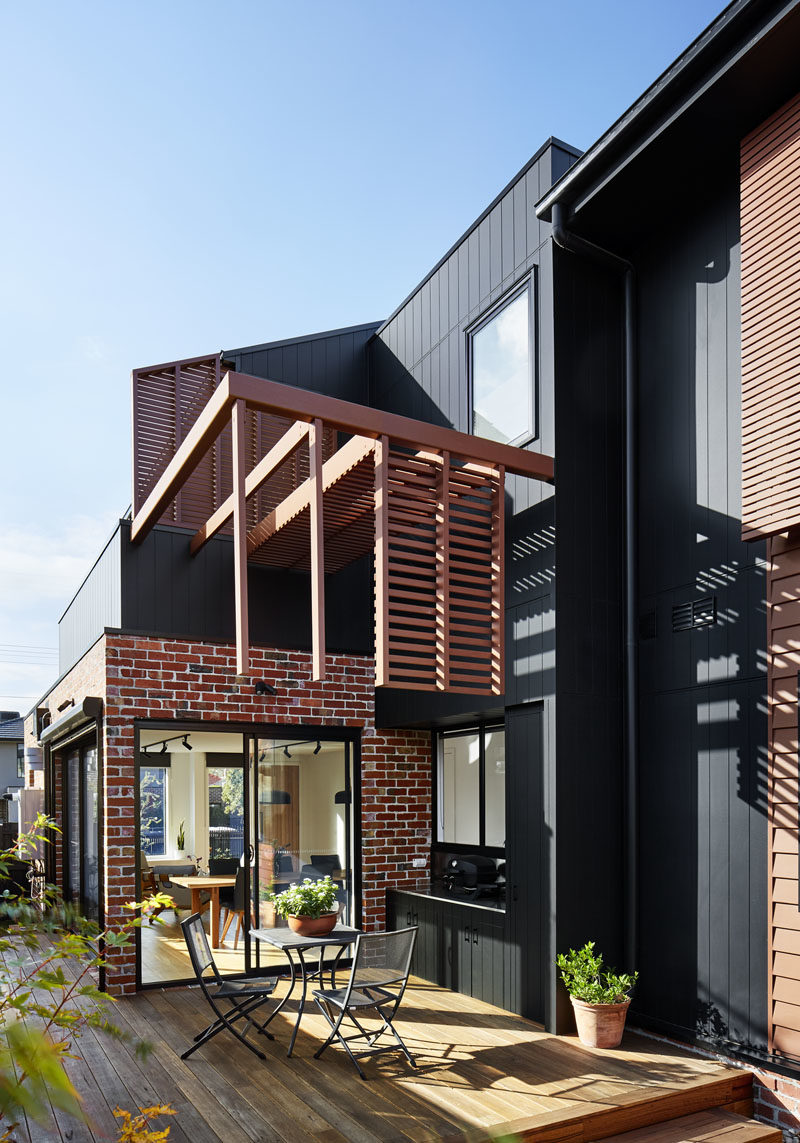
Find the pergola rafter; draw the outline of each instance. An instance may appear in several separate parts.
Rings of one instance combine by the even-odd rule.
[[[503,495],[505,470],[552,483],[553,458],[448,429],[257,378],[230,372],[221,377],[192,424],[174,435],[175,451],[150,486],[138,475],[139,503],[131,526],[131,540],[138,543],[162,517],[180,493],[196,514],[203,499],[192,487],[193,474],[213,446],[215,462],[229,454],[230,483],[217,479],[213,503],[206,494],[208,515],[189,542],[193,555],[217,532],[234,524],[237,667],[245,675],[249,665],[247,562],[255,561],[279,567],[307,569],[311,577],[312,657],[314,678],[325,677],[325,576],[369,553],[375,556],[376,685],[486,694],[503,692]],[[159,408],[156,400],[148,410],[148,446],[151,455]],[[257,437],[269,443],[263,456],[251,444]],[[270,509],[253,517],[253,505],[265,502]],[[336,434],[349,434],[349,440],[335,449]],[[138,371],[152,387],[154,371]]]

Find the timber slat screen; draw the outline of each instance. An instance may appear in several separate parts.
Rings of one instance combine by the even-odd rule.
[[[211,357],[134,371],[134,517],[130,536],[136,544],[157,521],[197,529],[188,547],[193,555],[218,531],[236,532],[235,571],[238,671],[246,675],[249,661],[246,561],[311,573],[313,678],[325,678],[323,578],[370,554],[375,560],[376,686],[486,694],[504,693],[504,469],[548,482],[554,478],[552,458],[260,379],[221,371],[220,357]],[[236,482],[230,414],[237,427]]]
[[[769,790],[768,813],[768,918],[769,946],[768,1021],[770,1049],[795,1061],[800,1059],[800,913],[798,909],[798,688],[800,615],[800,467],[797,459],[800,446],[800,99],[798,95],[742,140],[741,153],[742,343],[742,538],[767,538],[767,605]]]
[[[134,434],[133,510],[138,512],[220,382],[223,364],[219,355],[135,370],[132,374]],[[232,492],[232,457],[231,430],[228,424],[203,457],[161,517],[160,522],[195,528],[201,526]],[[248,501],[248,526],[254,525],[309,476],[308,449],[298,449],[286,464],[273,474]],[[246,414],[245,441],[248,472],[284,434],[293,422],[287,418],[248,409]],[[323,458],[327,459],[336,449],[336,433],[328,429],[323,440]],[[230,521],[219,530],[230,535],[234,527]]]
[[[800,94],[744,139],[741,146],[742,362],[743,539],[778,534],[800,521],[800,466],[797,461],[800,444],[800,203]]]

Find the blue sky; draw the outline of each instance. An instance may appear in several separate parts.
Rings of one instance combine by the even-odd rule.
[[[0,708],[26,710],[55,676],[56,621],[130,499],[130,371],[132,367],[386,317],[550,134],[585,150],[722,10],[718,0],[529,1],[413,0],[404,3],[225,0],[140,0],[136,3],[46,0],[31,4],[0,0],[0,35],[5,49],[0,81],[2,263],[0,309],[4,362],[4,434],[0,478]]]

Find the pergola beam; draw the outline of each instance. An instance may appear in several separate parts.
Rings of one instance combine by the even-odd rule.
[[[554,465],[552,457],[451,429],[305,390],[235,372],[225,374],[232,396],[244,399],[249,407],[282,416],[309,422],[318,417],[328,426],[342,431],[376,439],[383,435],[388,436],[393,444],[415,449],[430,448],[438,451],[447,450],[452,456],[504,466],[507,471],[550,483],[554,483]]]
[[[247,539],[248,555],[252,553],[302,511],[310,507],[314,491],[314,481],[309,477],[291,493],[271,512],[249,531]],[[351,469],[368,455],[376,445],[374,441],[357,436],[352,438],[321,466],[320,486],[323,493],[335,484]]]
[[[554,483],[554,463],[552,457],[421,421],[371,408],[310,391],[235,372],[227,372],[132,522],[131,541],[140,542],[152,528],[225,426],[234,401],[243,400],[248,408],[308,423],[318,418],[329,427],[375,440],[385,435],[396,445],[416,450],[428,448],[438,451],[449,451],[451,456],[494,465],[503,465],[506,471],[550,483]]]
[[[235,615],[237,661],[237,675],[247,675],[249,667],[249,617],[248,613],[245,472],[245,421],[246,409],[243,400],[236,400],[232,412],[232,442],[234,549]]]
[[[309,425],[303,422],[295,422],[258,463],[247,476],[245,482],[245,497],[249,499],[260,487],[278,467],[291,457],[306,438],[309,432]],[[234,511],[234,497],[232,493],[196,533],[190,543],[190,552],[193,556],[228,522]]]
[[[309,447],[310,558],[311,572],[311,622],[312,644],[312,680],[317,681],[325,678],[325,607],[323,485],[322,440],[323,425],[321,419],[315,419],[310,426],[308,439]]]

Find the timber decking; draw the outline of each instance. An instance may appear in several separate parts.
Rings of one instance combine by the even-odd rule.
[[[325,1030],[315,1008],[305,1012],[293,1058],[285,1057],[294,1014],[290,1011],[274,1020],[275,1041],[259,1043],[268,1058],[263,1064],[231,1036],[221,1035],[185,1062],[179,1057],[211,1015],[197,987],[151,990],[116,1002],[111,1016],[120,1027],[154,1044],[150,1056],[142,1062],[130,1046],[89,1029],[81,1036],[67,1067],[96,1126],[91,1130],[57,1113],[49,1124],[17,1131],[18,1143],[90,1143],[115,1137],[113,1108],[170,1102],[178,1114],[169,1120],[171,1143],[299,1143],[303,1140],[358,1143],[437,1139],[474,1141],[508,1135],[553,1143],[585,1143],[634,1129],[633,1140],[649,1125],[718,1107],[748,1115],[751,1109],[751,1075],[629,1033],[619,1050],[602,1052],[580,1047],[574,1038],[548,1036],[538,1025],[486,1004],[421,981],[411,981],[397,1023],[419,1066],[414,1071],[398,1053],[365,1062],[369,1082],[363,1082],[340,1050],[329,1049],[319,1062],[312,1058]],[[767,1134],[718,1137],[732,1143],[772,1138]]]

